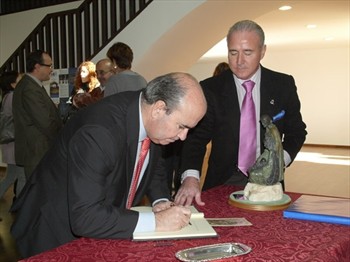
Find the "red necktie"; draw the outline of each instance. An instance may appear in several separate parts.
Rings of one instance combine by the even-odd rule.
[[[148,138],[147,138],[142,141],[141,149],[136,167],[131,184],[128,198],[126,206],[128,210],[129,209],[130,209],[132,205],[137,188],[138,182],[142,168],[143,164],[148,152],[150,145],[150,141],[152,141]]]
[[[242,84],[246,91],[242,105],[241,111],[240,124],[240,137],[238,157],[238,166],[241,171],[247,176],[247,170],[254,164],[256,157],[256,122],[255,107],[254,102],[252,96],[252,91],[255,85],[254,81],[248,80]]]

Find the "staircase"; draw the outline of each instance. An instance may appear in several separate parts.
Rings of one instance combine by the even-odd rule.
[[[102,50],[105,46],[150,4],[154,0],[86,0],[76,9],[46,15],[38,25],[19,46],[4,64],[0,67],[0,72],[15,70],[19,72],[25,72],[25,61],[28,54],[37,49],[41,49],[46,51],[51,55],[54,64],[54,68],[63,68],[78,67],[82,61],[89,60]]]

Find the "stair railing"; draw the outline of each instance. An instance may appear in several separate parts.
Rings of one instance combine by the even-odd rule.
[[[21,72],[25,72],[25,61],[28,54],[37,49],[46,50],[51,56],[54,64],[54,68],[63,68],[76,67],[85,60],[89,60],[102,50],[105,46],[149,5],[154,0],[85,0],[77,9],[69,10],[46,15],[38,25],[20,45],[1,67],[0,72],[14,70]]]

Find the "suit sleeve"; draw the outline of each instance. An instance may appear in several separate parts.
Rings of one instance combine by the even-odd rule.
[[[164,158],[160,156],[160,152],[159,145],[156,145],[158,151],[155,157],[157,158],[156,161],[157,161],[155,167],[154,173],[150,184],[148,187],[147,191],[147,195],[151,203],[159,199],[166,198],[170,200],[171,198],[170,191],[168,187],[168,178],[166,170],[165,162]]]
[[[210,90],[201,82],[206,99],[208,104],[207,111],[205,115],[201,121],[197,125],[197,126],[190,130],[186,139],[183,143],[181,154],[180,165],[180,174],[189,169],[193,169],[201,171],[204,156],[206,152],[206,145],[210,142],[212,135],[215,123],[215,116],[216,106],[215,99],[213,95],[211,95]]]
[[[288,91],[289,92],[287,101],[286,106],[286,113],[284,123],[283,132],[282,130],[283,136],[283,147],[288,153],[293,161],[300,150],[306,138],[307,133],[305,124],[303,121],[302,116],[300,111],[301,109],[301,104],[297,92],[297,88],[295,84],[293,76],[289,76],[290,83]]]
[[[122,138],[110,133],[108,130],[100,127],[90,126],[92,127],[86,127],[81,131],[76,132],[69,142],[68,155],[68,191],[69,213],[70,220],[73,233],[79,236],[98,238],[130,238],[135,228],[138,218],[138,213],[133,211],[122,208],[115,204],[115,198],[123,198],[125,195],[125,159],[125,143]]]

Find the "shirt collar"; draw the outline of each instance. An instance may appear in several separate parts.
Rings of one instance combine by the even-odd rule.
[[[234,75],[234,78],[242,85],[245,81],[249,80],[253,81],[257,84],[259,81],[261,73],[261,67],[260,64],[258,69],[250,79],[243,80],[239,78]]]
[[[39,86],[42,86],[43,84],[41,81],[31,74],[29,73],[26,74],[31,77],[36,83],[38,83]]]

